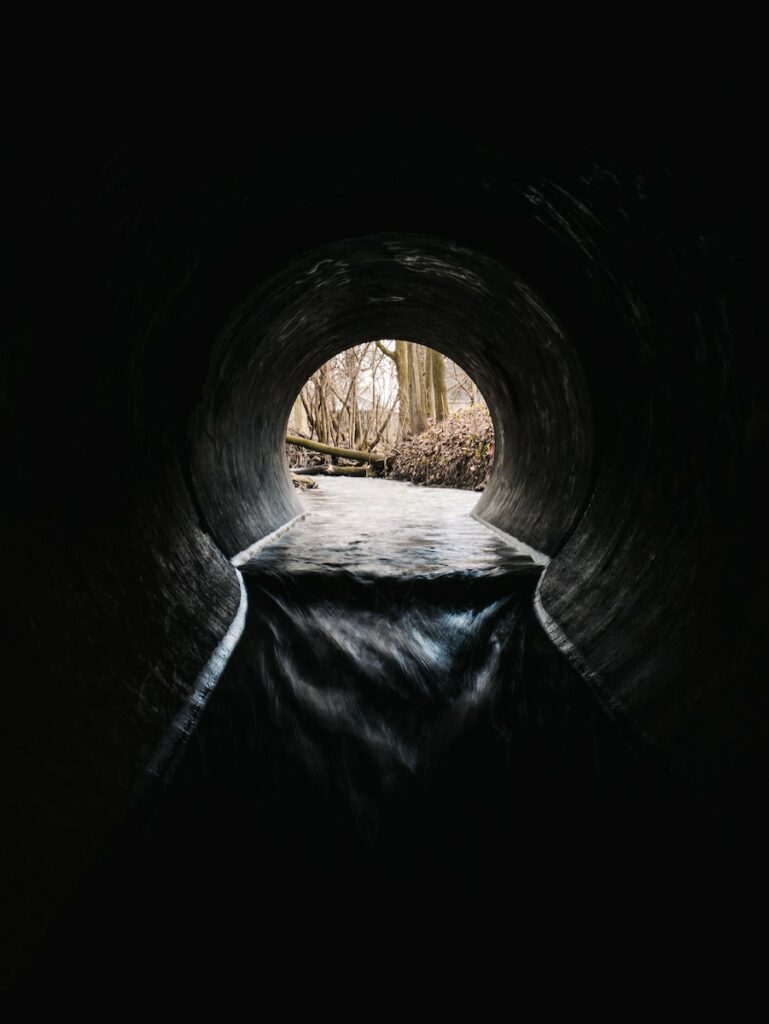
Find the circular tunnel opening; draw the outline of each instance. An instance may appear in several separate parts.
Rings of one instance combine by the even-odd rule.
[[[436,349],[401,339],[379,339],[346,349],[320,366],[303,386],[293,404],[286,430],[286,453],[293,484],[301,489],[314,489],[320,476],[374,477],[408,481],[415,484],[454,487],[481,493],[486,487],[494,462],[494,428],[491,413],[478,385],[461,366]]]
[[[242,680],[219,690],[218,705],[236,722],[248,717],[239,702],[256,687],[265,703],[258,717],[274,728],[281,757],[294,757],[370,827],[392,787],[409,786],[477,717],[502,715],[497,698],[503,679],[524,678],[535,687],[552,685],[567,717],[571,712],[572,678],[558,669],[534,615],[534,592],[544,564],[560,549],[582,514],[589,493],[593,451],[592,407],[576,350],[542,299],[511,270],[485,256],[444,240],[381,236],[341,242],[300,258],[243,302],[217,339],[204,393],[193,422],[192,477],[207,529],[245,577],[250,609],[245,641],[239,647]],[[494,428],[494,471],[482,493],[424,487],[418,497],[403,480],[360,479],[340,474],[315,501],[300,498],[289,475],[285,451],[287,425],[304,383],[334,358],[355,362],[358,352],[392,360],[397,350],[370,339],[400,339],[410,398],[407,429],[424,426],[415,399],[419,363],[432,351],[460,366],[487,401]],[[339,442],[345,422],[326,408],[327,428]],[[332,451],[354,463],[355,451],[336,444]],[[476,755],[463,752],[465,771],[472,774]],[[359,436],[352,414],[347,425],[350,444]]]
[[[217,339],[203,396],[192,422],[192,477],[206,527],[230,558],[284,525],[302,511],[285,469],[284,430],[297,395],[316,369],[343,349],[368,343],[372,338],[412,338],[461,365],[487,399],[495,427],[494,473],[475,510],[486,521],[549,556],[555,553],[578,522],[589,493],[593,446],[591,403],[577,354],[557,319],[540,297],[509,269],[487,257],[448,241],[388,235],[344,241],[306,254],[256,291],[237,311]]]
[[[574,713],[574,676],[547,640],[535,618],[534,593],[544,565],[573,531],[588,498],[593,457],[592,405],[576,349],[543,299],[505,265],[450,241],[390,235],[346,240],[298,258],[241,304],[217,339],[201,401],[192,422],[192,480],[207,530],[245,579],[249,609],[244,638],[211,703],[207,727],[218,735],[253,721],[288,779],[299,765],[303,781],[296,796],[275,795],[275,805],[307,806],[321,791],[326,806],[366,837],[388,833],[396,844],[409,833],[410,802],[436,766],[446,790],[436,797],[434,825],[416,840],[432,858],[440,831],[453,829],[455,776],[474,780],[466,797],[471,805],[487,771],[491,789],[505,786],[507,741],[493,745],[492,763],[484,764],[483,750],[498,720],[518,715],[509,701],[529,686],[567,718]],[[383,361],[400,381],[403,444],[423,436],[431,418],[418,399],[419,383],[445,375],[447,361],[458,366],[486,401],[493,426],[494,470],[483,490],[415,486],[405,479],[372,479],[369,453],[382,443],[384,422],[396,407],[391,397],[382,423],[366,424],[351,393],[364,365],[368,374]],[[365,479],[339,472],[315,502],[303,503],[288,473],[285,430],[305,382],[318,372],[323,377],[304,411],[326,454]],[[471,839],[472,857],[483,858],[494,814]],[[222,777],[239,775],[243,769],[228,748],[220,750]],[[432,388],[432,403],[449,416],[447,389]],[[535,757],[560,762],[550,736]],[[331,380],[326,369],[331,360],[348,370],[344,381]],[[317,812],[300,814],[299,837]],[[296,838],[295,848],[311,848],[317,839]],[[312,828],[327,836],[323,815]],[[575,702],[583,715],[585,686]],[[250,747],[245,735],[236,749]]]

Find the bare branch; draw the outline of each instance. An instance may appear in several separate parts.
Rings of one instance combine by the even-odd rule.
[[[381,340],[376,340],[374,343],[377,348],[383,353],[387,356],[394,361],[396,360],[396,354],[395,350],[390,350],[385,346]]]

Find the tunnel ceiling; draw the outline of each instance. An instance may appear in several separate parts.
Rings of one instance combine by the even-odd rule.
[[[150,138],[106,144],[103,133],[69,128],[20,146],[13,168],[9,233],[14,253],[3,368],[8,497],[4,575],[9,609],[5,819],[18,839],[11,856],[29,866],[19,892],[32,933],[45,917],[40,892],[64,893],[123,812],[153,750],[239,606],[239,585],[228,556],[288,518],[296,507],[278,468],[278,422],[309,372],[332,352],[375,336],[401,336],[440,348],[466,365],[488,396],[501,431],[503,456],[481,510],[490,521],[554,556],[539,589],[540,614],[552,638],[579,666],[621,728],[694,776],[718,781],[762,754],[768,722],[761,647],[766,633],[764,511],[759,484],[766,451],[763,351],[754,341],[739,262],[745,231],[746,189],[736,148],[713,147],[706,135],[676,139],[488,139],[421,133],[385,162],[375,135],[254,141]]]
[[[497,441],[494,477],[477,511],[499,527],[517,533],[532,546],[553,554],[581,515],[590,486],[592,426],[590,402],[574,348],[543,303],[522,281],[501,265],[450,242],[388,235],[344,241],[306,254],[260,288],[235,314],[216,343],[203,399],[191,425],[194,489],[211,533],[226,553],[233,556],[301,510],[285,470],[284,435],[290,408],[302,385],[320,364],[344,348],[378,337],[397,337],[434,347],[463,364],[485,394],[494,418]]]

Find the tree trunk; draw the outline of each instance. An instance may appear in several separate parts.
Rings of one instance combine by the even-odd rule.
[[[395,340],[395,350],[390,350],[380,341],[376,341],[377,348],[394,362],[396,367],[398,395],[399,417],[399,426],[398,435],[399,439],[405,437],[409,431],[409,419],[410,393],[408,371],[408,357],[409,343],[401,340]]]
[[[319,413],[316,424],[316,430],[319,440],[324,443],[328,443],[333,438],[333,418],[330,407],[329,398],[329,371],[328,364],[324,364],[319,370],[317,382],[318,393]]]
[[[431,354],[433,395],[434,393],[435,416],[437,420],[441,420],[445,419],[449,412],[444,357],[442,353],[432,350]]]
[[[422,433],[426,428],[426,418],[422,407],[418,375],[419,367],[418,363],[419,357],[415,345],[406,343],[407,347],[406,353],[407,357],[407,374],[409,394],[409,433],[414,434]]]
[[[359,451],[328,445],[294,435],[286,434],[286,443],[295,444],[330,456],[358,461],[373,463],[383,462],[388,456],[383,454]]]
[[[398,390],[399,414],[399,434],[401,438],[407,435],[409,428],[409,400],[408,357],[408,342],[396,340],[396,344],[394,359],[396,366]]]
[[[432,378],[433,374],[432,361],[434,356],[438,354],[433,350],[424,346],[420,346],[421,352],[421,371],[420,378],[424,400],[423,404],[426,419],[431,419],[436,417],[436,409],[433,390],[433,382]]]
[[[293,405],[288,428],[291,432],[301,434],[309,434],[309,422],[302,401],[301,395],[296,398]]]

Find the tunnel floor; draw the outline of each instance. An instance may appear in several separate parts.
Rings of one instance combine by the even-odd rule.
[[[398,481],[374,479],[324,478],[319,486],[301,495],[309,515],[243,567],[245,571],[275,571],[285,575],[346,572],[367,579],[429,577],[436,578],[454,573],[495,575],[515,569],[533,568],[535,564],[530,555],[511,538],[507,538],[469,516],[480,495],[464,490],[426,487]]]
[[[542,922],[542,906],[610,903],[624,871],[622,849],[651,868],[667,854],[674,809],[667,786],[620,739],[582,679],[548,640],[533,612],[533,593],[543,568],[521,549],[469,516],[477,494],[368,479],[326,481],[302,498],[309,514],[243,567],[249,609],[244,633],[176,769],[132,823],[102,870],[76,898],[33,975],[76,990],[85,970],[103,986],[169,984],[169,968],[251,972],[281,982],[335,965],[363,965],[447,943],[459,946],[488,932],[500,915],[514,913],[519,928]]]

